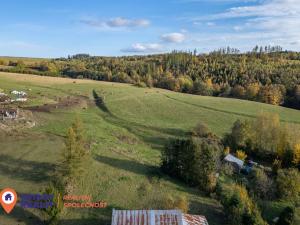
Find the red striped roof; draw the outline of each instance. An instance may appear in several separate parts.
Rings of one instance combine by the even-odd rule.
[[[197,215],[183,214],[183,220],[187,223],[185,224],[192,225],[208,225],[208,223],[205,217],[203,216]]]
[[[208,224],[204,216],[184,214],[179,210],[113,210],[112,219],[112,225],[208,225]]]

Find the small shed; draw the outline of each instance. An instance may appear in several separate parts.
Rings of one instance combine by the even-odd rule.
[[[111,225],[208,225],[207,219],[203,216],[197,215],[184,214],[179,210],[113,210],[112,215],[112,221]]]
[[[2,109],[4,108],[0,108],[0,118],[1,120],[8,119],[16,119],[18,116],[18,109],[6,108]]]
[[[230,154],[228,154],[224,159],[224,161],[231,164],[238,172],[242,169],[244,165],[244,161],[241,160],[234,156]]]

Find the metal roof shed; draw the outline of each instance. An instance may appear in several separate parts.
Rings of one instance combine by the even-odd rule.
[[[236,164],[239,168],[239,169],[243,168],[244,162],[241,160],[230,154],[228,154],[224,159],[225,161]]]
[[[206,219],[204,216],[184,214],[179,210],[113,210],[112,215],[112,225],[209,225]]]

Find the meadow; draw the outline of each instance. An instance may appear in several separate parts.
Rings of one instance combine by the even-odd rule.
[[[12,90],[23,90],[28,92],[29,101],[23,104],[23,108],[49,105],[57,103],[62,99],[74,98],[81,99],[80,104],[72,104],[49,110],[33,110],[36,126],[30,129],[7,132],[0,131],[0,189],[7,187],[12,187],[19,193],[37,193],[42,192],[49,182],[61,160],[65,134],[75,117],[80,117],[84,124],[85,131],[91,148],[91,159],[87,170],[84,174],[75,193],[91,195],[94,200],[104,200],[108,202],[108,209],[69,209],[64,211],[61,217],[61,225],[76,224],[83,225],[110,224],[111,212],[112,208],[133,209],[155,207],[153,200],[165,195],[186,195],[190,202],[190,213],[198,214],[206,216],[210,225],[224,224],[224,216],[221,205],[215,200],[205,195],[196,189],[191,188],[180,182],[160,173],[159,169],[160,161],[160,151],[169,138],[184,136],[199,122],[206,123],[210,129],[220,137],[230,130],[233,123],[238,119],[251,119],[261,112],[277,113],[283,122],[294,125],[297,130],[300,125],[300,111],[292,109],[260,103],[236,99],[189,95],[156,88],[140,88],[126,84],[64,78],[45,77],[32,75],[0,73],[0,88],[8,92]],[[0,211],[0,222],[6,225],[36,225],[43,224],[44,216],[39,210],[25,210],[18,206],[9,216]]]

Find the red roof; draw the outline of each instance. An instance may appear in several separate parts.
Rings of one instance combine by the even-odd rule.
[[[197,215],[183,214],[183,220],[187,223],[185,224],[192,225],[208,225],[208,223],[205,217],[203,216]]]
[[[179,210],[113,210],[112,219],[112,225],[208,225],[208,224],[204,216],[184,214]]]

